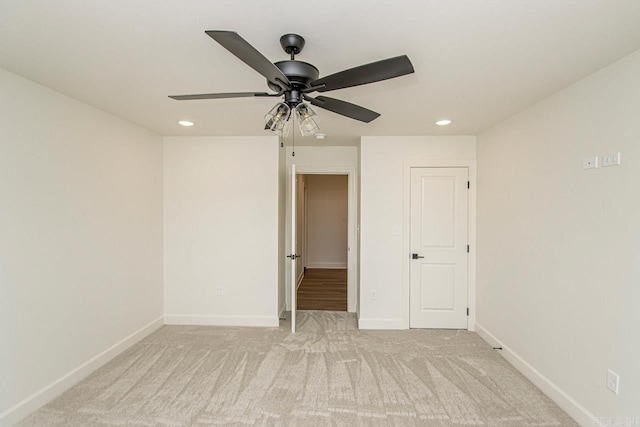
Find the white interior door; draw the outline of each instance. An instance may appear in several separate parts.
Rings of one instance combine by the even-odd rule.
[[[468,168],[437,168],[411,168],[411,201],[410,246],[411,250],[410,285],[410,328],[438,328],[467,329],[468,246]]]
[[[292,333],[295,333],[296,327],[297,286],[297,276],[296,271],[297,257],[296,250],[297,246],[296,237],[296,215],[297,207],[296,200],[297,178],[295,165],[291,165],[289,173],[290,177],[290,201],[291,229],[291,239],[290,244],[291,252],[288,256],[290,261],[291,277],[291,323]]]

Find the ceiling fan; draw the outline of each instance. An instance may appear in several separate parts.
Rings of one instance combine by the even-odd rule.
[[[306,136],[317,132],[318,127],[314,118],[316,114],[304,101],[316,106],[353,119],[368,123],[380,116],[380,114],[360,106],[344,101],[324,96],[310,97],[309,92],[324,92],[366,84],[389,79],[413,73],[414,69],[408,57],[404,55],[370,63],[319,78],[319,70],[311,64],[296,60],[295,56],[302,51],[305,41],[302,36],[295,34],[285,34],[279,40],[284,51],[290,55],[290,59],[272,63],[250,44],[234,31],[205,31],[206,34],[267,79],[267,86],[276,93],[258,92],[242,92],[169,96],[176,100],[194,100],[251,97],[283,97],[283,102],[278,103],[265,117],[266,124],[265,128],[287,135],[291,109],[295,109],[302,134]]]

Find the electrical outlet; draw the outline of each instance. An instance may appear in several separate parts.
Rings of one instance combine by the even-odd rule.
[[[603,156],[602,157],[602,166],[605,167],[620,165],[621,161],[620,151],[616,153],[611,154]]]
[[[617,395],[619,394],[619,375],[609,369],[607,372],[607,388]]]
[[[376,300],[377,298],[376,290],[372,290],[370,294],[370,299],[372,300]]]
[[[591,169],[598,168],[598,158],[596,155],[595,157],[591,157],[583,158],[582,163],[582,168],[585,169]]]
[[[223,286],[219,286],[217,289],[217,295],[219,296],[223,296],[225,295],[225,291]]]

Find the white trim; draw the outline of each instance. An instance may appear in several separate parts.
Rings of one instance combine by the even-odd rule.
[[[291,250],[290,272],[291,282],[290,288],[291,294],[291,332],[295,334],[296,330],[297,298],[297,285],[293,285],[297,279],[296,273],[297,267],[297,254],[298,252],[296,234],[297,234],[297,213],[298,209],[297,199],[298,195],[297,182],[298,180],[295,163],[289,166],[290,171],[288,174],[290,177],[289,183],[290,187],[290,201],[289,212],[290,224],[290,233],[289,237]]]
[[[502,347],[500,354],[513,366],[519,371],[570,416],[581,425],[604,425],[592,414],[585,408],[554,383],[546,377],[520,356],[504,344],[486,329],[476,322],[475,325],[476,333],[486,342],[493,347],[497,346]]]
[[[164,325],[164,318],[161,316],[113,345],[34,393],[11,407],[0,414],[0,425],[12,425],[49,402],[81,381],[96,370],[104,365],[121,353],[158,329]]]
[[[468,278],[467,303],[470,311],[467,321],[467,328],[470,332],[475,330],[476,308],[476,193],[476,160],[445,160],[409,159],[404,161],[403,170],[403,253],[407,255],[403,264],[402,283],[402,293],[404,329],[409,329],[410,321],[410,299],[410,263],[408,254],[410,253],[410,186],[411,168],[424,167],[468,167],[470,186],[468,204],[468,236],[470,248],[468,259]]]
[[[309,269],[347,269],[348,266],[347,263],[339,262],[308,262],[307,267]]]
[[[371,319],[359,318],[358,323],[359,329],[390,330],[406,329],[404,325],[404,319],[378,319],[380,318]]]
[[[302,251],[303,251],[302,267],[303,273],[307,266],[308,258],[308,241],[309,243],[308,234],[308,194],[307,190],[306,179],[302,179],[303,187],[303,197],[304,197],[302,205],[303,207],[303,244]]]
[[[249,315],[245,316],[239,315],[188,315],[172,314],[165,316],[165,324],[170,325],[190,325],[213,326],[241,326],[264,327],[279,327],[279,316],[271,316]]]
[[[348,175],[348,242],[347,267],[333,267],[336,268],[348,268],[347,283],[347,306],[348,312],[356,312],[358,297],[357,293],[358,289],[357,284],[359,279],[357,270],[358,250],[357,223],[357,171],[356,167],[348,166],[342,166],[338,167],[328,166],[298,165],[296,172],[297,174],[334,175]],[[306,268],[312,268],[308,263]],[[326,268],[324,267],[315,267],[318,268]]]

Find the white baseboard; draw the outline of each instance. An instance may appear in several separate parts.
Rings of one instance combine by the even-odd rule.
[[[405,329],[403,319],[372,319],[360,318],[358,321],[359,329]]]
[[[537,370],[520,356],[506,346],[497,338],[483,327],[476,322],[475,325],[477,334],[485,341],[493,347],[502,347],[500,354],[512,365],[576,421],[581,425],[585,426],[602,425],[588,410],[576,401],[559,387]]]
[[[304,278],[304,273],[301,273],[298,278],[296,288],[296,290],[299,289],[300,286]]]
[[[165,315],[165,324],[170,325],[191,325],[214,326],[241,326],[264,327],[279,327],[279,320],[278,316],[253,316],[231,315],[174,315]]]
[[[347,263],[345,262],[308,262],[306,266],[306,268],[311,269],[317,268],[318,269],[347,269]]]
[[[130,347],[164,325],[164,317],[160,317],[151,322],[87,361],[56,380],[52,382],[16,404],[0,414],[0,425],[12,425],[46,404],[64,392],[78,383],[90,374]]]

